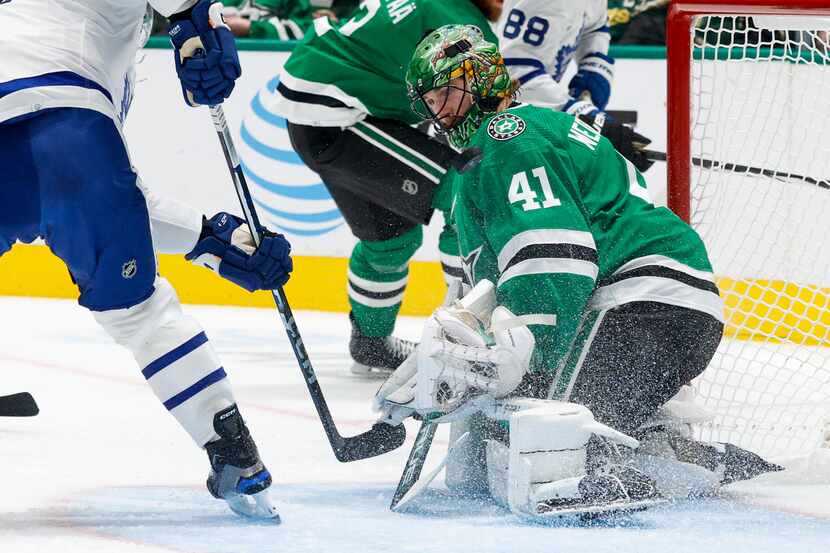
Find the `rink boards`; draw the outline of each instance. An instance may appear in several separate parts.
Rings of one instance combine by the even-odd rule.
[[[318,176],[305,167],[290,147],[284,121],[273,113],[268,101],[289,51],[241,51],[244,72],[225,108],[260,215],[267,226],[284,233],[291,240],[296,272],[286,291],[295,308],[335,311],[349,310],[346,292],[346,264],[355,241]],[[125,129],[131,155],[145,185],[155,192],[192,204],[209,214],[219,211],[240,211],[206,109],[186,109],[181,102],[179,85],[172,70],[169,49],[149,49],[141,52],[135,98]],[[721,279],[719,283],[726,292],[727,316],[734,337],[789,336],[788,312],[794,305],[804,313],[796,343],[825,344],[830,322],[826,305],[829,291],[813,280],[797,284],[779,274],[752,274],[771,286],[757,286],[762,281]],[[665,59],[618,59],[614,93],[609,109],[636,111],[638,130],[653,138],[652,149],[665,150]],[[0,294],[75,298],[77,294],[63,267],[49,255],[44,246],[17,246],[0,265]],[[175,256],[160,255],[160,271],[173,282],[185,303],[266,306],[272,302],[267,293],[250,295]],[[403,304],[403,314],[427,315],[440,301],[444,292],[436,245],[443,219],[438,213],[425,231],[424,246],[416,255]],[[665,204],[665,166],[659,162],[645,174],[655,203]],[[743,204],[743,198],[733,198],[728,204]],[[718,268],[718,274],[730,274],[728,268]],[[643,82],[655,83],[653,87],[642,87]],[[779,244],[775,251],[788,250]],[[764,234],[753,238],[764,241]],[[178,132],[163,132],[168,127]]]

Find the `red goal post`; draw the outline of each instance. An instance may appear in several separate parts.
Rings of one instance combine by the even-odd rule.
[[[674,0],[670,5],[667,21],[667,76],[668,80],[667,107],[668,120],[667,151],[668,207],[685,221],[690,222],[691,157],[691,122],[692,36],[693,17],[700,15],[771,15],[830,16],[830,0],[700,0],[694,1]]]
[[[668,206],[695,229],[704,241],[724,303],[725,334],[707,370],[693,382],[697,400],[714,414],[713,419],[696,424],[696,435],[702,440],[733,443],[773,460],[804,456],[830,448],[830,246],[830,145],[830,7],[830,0],[676,0],[670,5],[667,24],[668,124]]]

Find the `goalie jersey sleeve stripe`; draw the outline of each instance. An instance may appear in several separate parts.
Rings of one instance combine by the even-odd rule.
[[[558,246],[574,248],[579,250],[580,259],[592,261],[596,264],[597,257],[595,240],[590,232],[564,229],[531,229],[517,234],[511,238],[502,248],[498,255],[498,264],[500,272],[506,270],[511,263],[524,249],[542,246]],[[539,255],[543,257],[571,257],[568,255]]]
[[[597,279],[598,267],[595,263],[572,259],[545,259],[535,258],[523,261],[502,272],[498,280],[498,286],[501,287],[509,281],[519,276],[565,274],[587,277],[593,281]]]
[[[598,263],[596,250],[579,245],[567,244],[533,244],[525,247],[518,251],[507,263],[503,269],[503,272],[526,260],[542,258],[561,258],[587,261],[595,265]]]

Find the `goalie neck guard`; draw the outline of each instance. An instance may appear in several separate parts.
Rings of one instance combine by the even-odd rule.
[[[482,122],[486,114],[496,112],[502,101],[512,95],[513,88],[502,57],[496,45],[485,40],[481,31],[473,25],[447,25],[428,33],[418,44],[409,65],[406,76],[407,87],[413,111],[423,119],[432,121],[438,131],[447,134],[453,145],[462,148],[466,146]],[[450,126],[444,125],[439,117],[443,105],[435,111],[425,100],[425,94],[440,88],[459,89],[472,96],[472,105],[463,113],[464,102],[460,103]]]

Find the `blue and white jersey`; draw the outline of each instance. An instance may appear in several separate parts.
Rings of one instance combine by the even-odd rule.
[[[581,63],[588,58],[594,57],[607,58],[610,41],[610,34],[607,22],[607,0],[505,0],[496,33],[499,38],[499,45],[512,78],[520,80],[521,101],[562,110],[571,100],[567,84],[561,80],[571,60]]]
[[[131,93],[128,75],[140,44],[140,35],[147,4],[146,0],[11,0],[0,4],[0,122],[44,109],[60,107],[76,107],[96,110],[118,121]],[[166,16],[194,5],[196,0],[151,0],[152,7]]]

